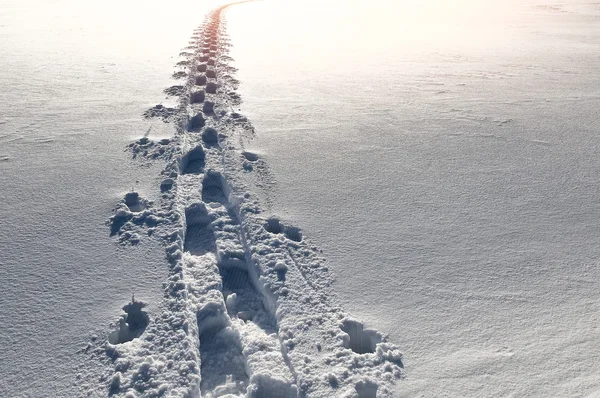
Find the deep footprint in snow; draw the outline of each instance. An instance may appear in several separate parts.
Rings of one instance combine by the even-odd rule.
[[[251,152],[245,151],[243,151],[242,154],[246,160],[251,161],[249,162],[254,162],[258,161],[259,157],[255,154]]]
[[[248,272],[240,267],[233,266],[225,267],[221,266],[219,269],[222,279],[223,287],[223,293],[225,297],[229,314],[235,316],[245,321],[252,321],[268,333],[273,333],[277,332],[277,321],[267,311],[263,302],[263,296],[258,292],[253,283]]]
[[[204,102],[205,98],[205,91],[203,90],[193,92],[190,96],[190,103],[193,104],[200,103]]]
[[[139,212],[145,209],[148,204],[146,200],[140,197],[138,192],[132,191],[127,193],[124,197],[124,201],[128,208],[133,212]]]
[[[214,128],[209,127],[204,130],[201,135],[203,142],[208,146],[215,146],[219,144],[219,140],[218,133]]]
[[[205,154],[204,150],[201,146],[197,146],[197,147],[187,153],[181,160],[180,168],[181,174],[199,174],[203,173],[205,165]]]
[[[206,203],[214,203],[227,204],[227,195],[225,189],[225,181],[223,177],[220,173],[213,170],[208,170],[208,172],[206,173],[202,182],[202,200]]]
[[[195,84],[199,86],[203,86],[206,85],[207,81],[207,77],[204,75],[198,75],[195,80]]]
[[[118,329],[110,333],[108,337],[109,343],[114,344],[120,344],[131,341],[136,338],[140,337],[143,333],[148,325],[150,320],[148,314],[142,309],[147,305],[132,298],[132,302],[124,306],[123,309],[125,313],[118,322]]]
[[[188,252],[193,255],[200,256],[216,250],[216,240],[213,232],[210,226],[210,219],[206,210],[206,207],[202,204],[198,204],[195,206],[191,207],[186,210],[186,220],[187,226],[184,244],[184,251]]]
[[[167,192],[171,190],[175,184],[175,180],[171,178],[166,178],[161,182],[160,187],[161,192]]]
[[[377,345],[382,342],[382,335],[374,330],[364,329],[364,325],[357,321],[349,319],[347,319],[342,324],[341,328],[349,337],[345,344],[346,347],[359,354],[374,353]]]
[[[282,223],[279,219],[275,217],[270,217],[267,221],[265,228],[269,233],[276,234],[284,234],[285,237],[296,242],[302,242],[302,233],[299,227],[287,226]]]
[[[206,88],[206,93],[211,94],[216,94],[217,92],[218,87],[216,83],[214,83],[210,82],[212,83],[207,83]]]
[[[214,111],[215,103],[211,101],[205,101],[202,108],[204,113],[208,115],[210,115],[214,114]]]
[[[223,396],[227,394],[238,396],[246,391],[248,383],[248,376],[246,372],[246,361],[242,351],[242,347],[239,334],[229,326],[229,320],[222,308],[212,302],[198,312],[197,317],[199,336],[199,343],[201,367],[201,395],[206,396],[208,392],[213,396]]]
[[[117,234],[121,235],[121,231],[123,227],[133,220],[136,220],[136,216],[140,215],[146,209],[150,206],[151,202],[140,197],[138,192],[130,191],[125,195],[123,199],[115,209],[114,214],[109,220],[110,230],[110,236],[113,236]],[[137,244],[138,240],[135,238],[129,241],[131,244]],[[147,218],[142,217],[143,221]],[[140,220],[135,221],[140,223]]]

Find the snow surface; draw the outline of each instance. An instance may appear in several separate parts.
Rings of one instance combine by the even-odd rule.
[[[545,4],[541,2],[432,1],[252,2],[227,9],[229,40],[219,9],[189,37],[214,2],[97,2],[0,0],[0,100],[4,108],[0,116],[0,276],[5,283],[0,301],[0,397],[145,396],[261,397],[518,396],[575,396],[600,394],[595,350],[598,345],[597,154],[599,7],[586,1]]]
[[[80,397],[83,385],[96,385],[107,366],[101,361],[89,359],[89,345],[106,337],[114,328],[132,295],[148,304],[146,308],[151,314],[161,308],[163,293],[162,284],[168,276],[163,247],[149,245],[122,249],[111,239],[105,222],[116,202],[132,187],[148,198],[154,198],[161,165],[139,165],[125,151],[126,146],[150,130],[155,137],[173,135],[173,128],[160,121],[143,121],[140,113],[164,98],[163,89],[173,83],[170,76],[179,48],[187,42],[191,33],[215,2],[174,1],[171,8],[144,1],[72,1],[0,0],[0,198],[0,279],[3,283],[0,299],[0,397]],[[189,9],[189,14],[182,14],[181,8]]]
[[[334,287],[346,309],[372,327],[388,333],[404,354],[406,379],[397,385],[397,396],[595,396],[600,393],[599,365],[595,359],[600,341],[599,318],[600,292],[598,288],[600,248],[598,175],[600,170],[598,123],[600,99],[599,55],[600,7],[592,1],[551,2],[417,2],[351,1],[338,8],[334,2],[292,2],[278,8],[274,2],[248,3],[227,13],[244,107],[257,131],[257,139],[247,147],[263,156],[273,176],[272,213],[303,229],[303,233],[319,243],[337,280]]]

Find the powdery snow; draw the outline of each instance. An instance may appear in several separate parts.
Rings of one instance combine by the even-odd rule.
[[[594,1],[543,2],[539,1],[354,1],[329,1],[252,2],[229,10],[228,19],[244,109],[259,134],[247,149],[261,153],[277,183],[273,189],[272,212],[290,223],[303,226],[303,232],[319,243],[337,280],[334,286],[346,309],[370,326],[385,332],[403,349],[406,378],[397,385],[397,396],[456,397],[509,396],[593,396],[598,395],[600,366],[594,355],[598,344],[600,253],[598,176],[600,172],[598,113],[600,102],[600,76],[597,68],[600,6]]]

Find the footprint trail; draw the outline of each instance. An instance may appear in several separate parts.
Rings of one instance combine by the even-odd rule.
[[[231,45],[226,33],[223,13],[231,4],[213,10],[193,35],[173,75],[179,82],[165,91],[179,101],[176,108],[153,107],[144,115],[166,119],[174,125],[174,137],[155,144],[147,136],[128,147],[134,156],[162,159],[165,165],[157,191],[161,195],[158,201],[132,204],[131,194],[118,205],[110,223],[111,233],[123,244],[145,244],[144,236],[164,242],[169,275],[164,285],[165,297],[160,311],[152,316],[142,332],[130,341],[113,344],[107,341],[103,351],[109,353],[110,369],[101,383],[87,393],[123,397],[320,397],[392,397],[394,385],[403,375],[402,354],[385,336],[354,319],[341,308],[331,289],[332,277],[320,252],[302,233],[300,229],[268,215],[268,169],[260,156],[246,150],[243,145],[255,135],[251,122],[238,111],[242,99],[236,92],[239,83],[234,77],[236,71],[228,54]]]

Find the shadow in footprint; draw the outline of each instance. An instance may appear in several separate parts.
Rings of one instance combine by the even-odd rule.
[[[148,325],[150,320],[148,314],[142,309],[147,305],[132,298],[132,302],[124,306],[125,315],[123,315],[119,321],[119,329],[110,333],[108,337],[109,343],[114,344],[120,344],[131,341],[136,338],[140,337],[143,333]]]
[[[215,129],[209,127],[205,129],[201,136],[204,143],[208,146],[216,146],[219,144],[219,140],[218,133]]]
[[[248,384],[248,376],[246,372],[246,363],[243,353],[239,334],[229,326],[229,322],[222,308],[210,304],[197,313],[199,336],[199,342],[201,366],[201,392],[203,397],[208,392],[218,389],[237,396],[245,391]]]
[[[198,146],[190,151],[182,158],[180,170],[182,174],[200,174],[204,171],[205,163],[205,159],[206,155],[202,146]]]
[[[375,330],[365,329],[362,323],[348,319],[343,322],[341,330],[348,334],[349,338],[345,343],[345,347],[350,349],[356,353],[360,354],[375,353],[376,345],[382,341],[382,335]]]
[[[197,113],[196,115],[191,118],[188,125],[188,129],[191,131],[196,131],[200,129],[205,125],[206,121],[202,113]]]
[[[201,90],[202,91],[197,91],[192,93],[190,96],[190,103],[195,104],[204,102],[205,98],[205,92]]]
[[[216,240],[213,232],[210,226],[210,219],[208,213],[204,204],[198,203],[186,209],[186,220],[187,226],[184,244],[184,251],[191,253],[189,254],[200,256],[216,250]]]
[[[251,162],[255,162],[259,159],[258,155],[255,154],[251,152],[245,151],[243,151],[242,154],[245,158],[247,160]]]
[[[132,218],[132,214],[130,212],[122,211],[123,212],[118,212],[111,218],[110,225],[110,236],[112,237],[119,233],[122,227]]]
[[[203,179],[202,184],[202,200],[206,203],[217,202],[215,203],[227,204],[227,196],[224,188],[225,184],[224,179],[220,173],[213,170],[208,170]]]
[[[202,86],[206,85],[207,81],[207,80],[206,76],[202,75],[196,77],[195,84],[199,86]]]
[[[228,303],[228,310],[230,314],[238,317],[246,321],[250,320],[267,332],[272,333],[277,332],[277,322],[267,311],[264,304],[262,295],[255,287],[248,272],[241,268],[234,266],[225,267],[221,266],[219,268],[223,285],[223,293]]]
[[[207,83],[206,88],[206,93],[212,94],[216,94],[217,92],[218,87],[216,83],[214,83],[210,82],[212,83]]]
[[[277,217],[272,217],[267,220],[267,222],[264,227],[265,227],[266,231],[272,234],[281,234],[283,233],[285,237],[296,242],[301,242],[303,238],[302,235],[301,229],[297,227],[289,226],[284,225]]]

